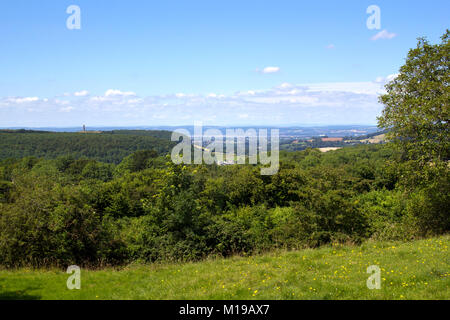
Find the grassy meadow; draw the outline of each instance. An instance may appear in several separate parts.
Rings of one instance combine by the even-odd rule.
[[[63,270],[35,269],[0,270],[0,299],[177,299],[446,299],[450,299],[450,257],[449,253],[450,235],[403,243],[399,242],[367,242],[360,246],[328,246],[316,249],[308,249],[288,252],[284,251],[276,251],[256,256],[213,259],[200,262],[180,264],[135,264],[120,268],[109,268],[98,270],[81,270],[81,290],[69,290],[66,286],[68,275]],[[378,265],[381,270],[381,289],[367,289],[366,282],[369,276],[366,270],[369,265]]]

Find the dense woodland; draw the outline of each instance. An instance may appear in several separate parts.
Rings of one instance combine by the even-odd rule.
[[[276,248],[314,247],[331,242],[359,243],[369,238],[384,239],[407,239],[446,232],[450,226],[448,211],[448,171],[445,167],[429,166],[425,178],[434,181],[430,185],[423,177],[411,188],[411,181],[418,178],[408,162],[399,162],[400,155],[386,145],[351,147],[323,154],[313,149],[295,152],[282,152],[279,174],[263,177],[256,165],[217,166],[213,165],[174,165],[169,158],[154,151],[138,151],[126,157],[118,166],[86,158],[76,159],[68,155],[48,160],[34,157],[4,160],[0,164],[0,261],[3,266],[31,265],[35,266],[76,264],[95,266],[109,264],[121,264],[133,261],[182,260],[195,260],[211,255],[249,254]]]
[[[154,150],[160,153],[167,153],[175,143],[170,141],[171,132],[167,131],[121,130],[107,131],[96,133],[85,133],[81,132],[77,133],[62,133],[26,130],[0,130],[0,159],[15,158],[20,158],[30,156],[40,157],[50,159],[69,155],[75,158],[80,158],[85,157],[104,162],[118,164],[125,157],[138,150]]]

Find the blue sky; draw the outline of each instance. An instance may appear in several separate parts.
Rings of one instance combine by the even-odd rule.
[[[377,95],[383,91],[383,84],[395,74],[403,63],[409,48],[414,47],[418,36],[425,36],[432,42],[436,42],[449,26],[450,1],[446,0],[416,1],[365,1],[361,0],[335,1],[186,1],[42,0],[38,1],[4,0],[0,4],[0,35],[2,42],[0,53],[0,126],[70,126],[85,123],[92,125],[188,125],[199,120],[212,125],[374,124],[382,108],[377,102]],[[381,9],[381,30],[368,30],[366,8],[374,3]],[[81,30],[68,30],[66,7],[75,4],[81,8]]]

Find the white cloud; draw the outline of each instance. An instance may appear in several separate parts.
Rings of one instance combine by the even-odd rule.
[[[259,90],[255,89],[228,94],[208,93],[203,95],[186,93],[138,97],[133,93],[110,89],[103,96],[93,96],[86,99],[60,99],[56,97],[45,100],[33,97],[0,98],[0,126],[16,126],[22,123],[32,123],[36,126],[61,126],[78,125],[86,122],[86,115],[89,114],[91,125],[119,126],[146,125],[174,125],[191,124],[195,119],[219,125],[233,125],[237,123],[257,125],[266,124],[278,125],[315,123],[342,124],[354,123],[366,124],[375,123],[383,107],[378,103],[378,95],[384,92],[384,83],[396,75],[389,75],[385,77],[380,77],[373,81],[359,82],[316,83],[299,84],[283,83],[272,88]],[[24,113],[29,107],[33,107],[33,115]]]
[[[265,67],[262,71],[262,73],[267,74],[272,73],[276,73],[280,71],[280,68],[279,67],[271,66],[267,66],[269,67]]]
[[[318,83],[308,84],[304,85],[307,92],[345,92],[357,94],[361,94],[376,95],[382,93],[383,89],[382,84],[375,82],[337,82],[335,83]]]
[[[17,98],[9,98],[8,101],[9,102],[20,104],[24,103],[35,102],[39,100],[39,98],[37,97],[21,97]]]
[[[254,96],[256,93],[256,91],[252,90],[247,90],[249,91],[239,92],[235,95],[240,96]]]
[[[104,96],[106,97],[117,96],[133,96],[137,95],[135,93],[130,91],[128,92],[123,92],[119,90],[111,89],[110,89],[106,91]]]
[[[293,86],[292,84],[286,82],[284,83],[283,83],[277,87],[281,88],[289,88]]]
[[[386,79],[388,82],[393,80],[399,76],[399,75],[397,72],[396,74],[392,74],[387,76]]]
[[[106,101],[110,100],[106,97],[102,96],[94,96],[96,97],[93,97],[89,100],[96,102],[100,102]]]
[[[83,90],[81,91],[76,92],[75,91],[74,96],[79,97],[83,97],[89,95],[89,91],[85,90]]]
[[[128,101],[123,98],[130,97],[135,97],[136,93],[130,91],[126,92],[114,89],[108,89],[103,96],[95,96],[90,98],[90,101],[97,102],[102,102],[121,103],[125,103]]]
[[[384,30],[383,30],[379,32],[370,39],[373,41],[375,41],[381,39],[391,39],[397,36],[397,34],[388,32],[385,28]]]
[[[395,74],[391,74],[385,77],[381,76],[376,78],[375,82],[378,83],[385,84],[395,79],[399,74],[397,73]]]
[[[334,49],[335,47],[335,45],[334,44],[330,44],[326,46],[326,49]]]

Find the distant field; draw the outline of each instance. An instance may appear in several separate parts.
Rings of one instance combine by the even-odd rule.
[[[384,242],[369,242],[361,246],[338,246],[289,252],[276,252],[258,256],[211,260],[195,263],[164,265],[155,264],[147,265],[134,265],[119,269],[106,269],[98,271],[81,270],[81,290],[68,290],[66,286],[67,274],[59,270],[39,270],[23,269],[11,271],[0,271],[0,299],[446,299],[450,299],[450,257],[448,249],[450,242],[450,236],[441,237],[404,243]],[[366,281],[369,275],[366,271],[369,265],[378,265],[381,269],[381,289],[369,290],[366,286]]]
[[[382,135],[378,135],[371,138],[361,140],[361,142],[370,143],[381,143],[386,141],[386,135],[384,134],[380,134]]]
[[[342,149],[342,147],[325,147],[323,148],[317,148],[322,152],[326,152],[336,150]]]

